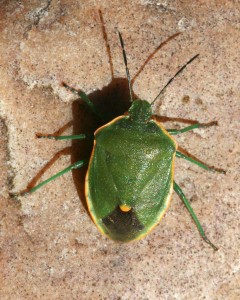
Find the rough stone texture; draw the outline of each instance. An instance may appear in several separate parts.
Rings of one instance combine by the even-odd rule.
[[[176,299],[240,299],[239,222],[239,64],[239,1],[122,1],[78,1],[74,0],[50,1],[24,1],[0,1],[0,99],[1,221],[1,232],[0,299],[7,299]],[[49,184],[34,194],[19,198],[20,202],[15,202],[8,196],[8,192],[22,190],[35,175],[52,157],[55,153],[71,143],[35,139],[35,132],[53,133],[72,119],[72,104],[75,97],[61,86],[61,80],[101,98],[101,89],[105,87],[107,92],[112,80],[111,70],[98,9],[101,9],[111,53],[114,78],[125,78],[125,70],[116,30],[121,30],[125,42],[131,74],[133,78],[149,56],[162,43],[177,32],[182,32],[160,48],[151,58],[135,80],[133,87],[135,94],[142,99],[152,100],[161,88],[180,66],[197,53],[201,55],[168,88],[164,95],[155,105],[155,112],[164,115],[198,120],[202,122],[218,120],[219,126],[187,133],[177,138],[180,145],[202,160],[227,170],[227,175],[209,173],[183,161],[177,161],[175,178],[183,188],[209,237],[220,248],[216,253],[201,239],[191,218],[178,197],[174,195],[171,207],[159,226],[143,240],[134,243],[122,244],[115,243],[102,236],[94,225],[79,198],[81,188],[75,186],[71,172]],[[47,177],[70,164],[71,159],[65,155],[46,171],[43,178]],[[184,125],[177,123],[172,123],[175,127]]]

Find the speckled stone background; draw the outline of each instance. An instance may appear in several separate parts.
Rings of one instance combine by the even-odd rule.
[[[0,287],[0,300],[13,299],[112,299],[218,299],[230,300],[240,299],[239,186],[239,121],[240,117],[239,92],[240,88],[239,71],[240,22],[238,1],[153,1],[147,0],[119,1],[99,0],[5,1],[0,2],[0,139],[1,180]],[[168,88],[163,97],[157,101],[154,109],[156,113],[166,116],[191,119],[203,122],[218,120],[219,126],[187,133],[177,138],[179,144],[201,160],[228,170],[226,175],[209,173],[185,161],[177,160],[175,178],[190,200],[209,238],[220,248],[216,253],[202,240],[190,216],[179,198],[174,194],[171,207],[159,226],[143,240],[127,244],[114,243],[101,235],[86,212],[80,190],[70,172],[31,195],[19,198],[20,202],[15,202],[9,196],[9,191],[23,190],[29,182],[57,152],[64,148],[71,146],[71,142],[40,140],[35,138],[35,132],[53,133],[73,119],[73,110],[76,97],[61,86],[62,80],[90,94],[100,95],[103,88],[110,94],[109,85],[117,78],[125,78],[125,71],[116,28],[121,31],[125,42],[131,75],[135,78],[133,86],[134,92],[138,97],[151,101],[179,67],[196,54],[201,54]],[[61,156],[44,174],[44,179],[71,164],[71,156]],[[111,55],[113,73],[112,75],[106,43],[106,33]],[[106,32],[105,36],[99,10],[101,9]],[[175,122],[166,126],[181,127],[185,125]],[[163,42],[162,47],[144,64],[149,57]],[[123,81],[116,89],[123,88],[127,81]],[[178,32],[182,33],[168,40],[172,36]],[[88,119],[87,114],[83,114],[82,119]],[[71,134],[71,127],[64,133]]]

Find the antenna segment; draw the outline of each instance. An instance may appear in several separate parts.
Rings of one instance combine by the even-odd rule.
[[[125,67],[126,69],[126,73],[128,81],[129,90],[130,94],[131,102],[133,102],[133,95],[131,86],[131,82],[129,70],[127,64],[127,59],[125,50],[124,45],[124,43],[120,32],[118,30],[118,33],[122,49],[124,61]]]
[[[180,68],[176,73],[167,83],[162,89],[159,93],[151,103],[152,106],[154,103],[160,95],[164,93],[167,87],[174,79],[175,78],[186,68],[188,64],[189,64],[199,56],[199,54],[196,55],[190,59],[187,63]]]

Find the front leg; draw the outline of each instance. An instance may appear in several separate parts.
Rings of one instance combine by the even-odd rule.
[[[185,159],[186,160],[197,165],[202,168],[209,171],[214,172],[218,172],[222,174],[226,174],[226,171],[225,170],[214,167],[211,167],[206,164],[199,161],[195,159],[191,158],[191,157],[184,154],[182,152],[176,151],[176,157]]]

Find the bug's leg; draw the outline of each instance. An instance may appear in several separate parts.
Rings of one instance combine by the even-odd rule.
[[[96,108],[93,103],[89,98],[86,93],[85,93],[82,91],[77,90],[71,87],[65,83],[63,82],[62,84],[65,88],[69,90],[80,97],[87,105],[92,112],[99,117],[102,118],[102,116],[97,112]]]
[[[194,221],[198,229],[200,234],[206,243],[207,243],[216,251],[219,249],[213,244],[211,242],[206,236],[206,235],[200,223],[191,206],[189,202],[181,189],[174,180],[174,189],[175,191],[182,200],[184,203]]]
[[[29,190],[26,190],[22,192],[18,193],[14,193],[11,195],[16,196],[24,196],[30,193],[32,193],[34,192],[46,184],[55,179],[70,171],[74,169],[78,169],[82,167],[88,163],[89,162],[85,160],[81,160],[81,161],[76,162],[72,164],[68,167],[59,172],[47,179],[37,185]]]
[[[211,121],[213,122],[206,123],[200,124],[202,123],[197,123],[186,127],[179,130],[175,129],[167,129],[168,133],[172,134],[170,135],[175,135],[180,134],[185,132],[190,131],[197,128],[206,128],[212,126],[218,125],[217,121]]]
[[[23,195],[28,193],[32,188],[36,186],[36,184],[43,175],[61,156],[66,155],[70,155],[72,151],[71,147],[67,147],[59,151],[48,161],[46,165],[41,168],[38,172],[31,180],[28,184],[26,188],[24,190],[17,192],[11,192],[9,193],[10,197],[16,198],[14,197],[18,195]]]
[[[80,140],[88,138],[92,138],[93,140],[93,135],[82,134],[76,135],[62,136],[58,136],[50,134],[45,134],[37,133],[36,136],[38,138],[44,138],[56,140]]]
[[[191,158],[191,157],[184,154],[182,152],[176,151],[176,157],[185,159],[186,160],[197,165],[202,168],[209,171],[214,172],[218,172],[224,174],[226,174],[226,171],[218,168],[212,167],[209,166],[195,159]]]

